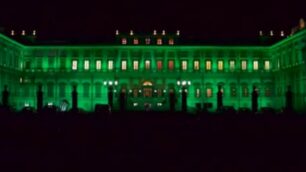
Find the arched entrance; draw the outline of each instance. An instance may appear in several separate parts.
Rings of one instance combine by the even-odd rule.
[[[152,82],[148,81],[145,81],[142,86],[143,86],[143,94],[144,98],[151,98],[153,93],[153,86]]]

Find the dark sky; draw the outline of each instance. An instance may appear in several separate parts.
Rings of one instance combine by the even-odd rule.
[[[282,2],[279,0],[259,0],[255,1],[243,0],[234,0],[222,1],[214,0],[210,1],[200,0],[169,1],[165,0],[151,1],[142,0],[126,1],[115,0],[103,1],[86,0],[84,1],[70,0],[66,1],[62,0],[33,0],[20,2],[11,0],[5,3],[1,3],[0,10],[0,26],[7,28],[24,29],[34,28],[37,29],[38,34],[45,37],[55,37],[94,36],[109,35],[114,34],[114,30],[127,31],[132,28],[137,32],[152,32],[153,29],[164,29],[173,31],[180,29],[182,34],[190,36],[195,36],[203,38],[234,37],[245,37],[256,36],[259,30],[288,30],[298,23],[299,18],[306,17],[305,5],[301,1],[293,0],[286,0]]]

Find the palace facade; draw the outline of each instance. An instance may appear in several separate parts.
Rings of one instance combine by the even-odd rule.
[[[297,33],[281,40],[273,45],[255,46],[234,46],[180,45],[176,43],[179,32],[173,35],[167,35],[154,33],[151,37],[141,36],[136,36],[132,33],[125,37],[117,32],[118,45],[26,45],[14,40],[11,36],[0,34],[0,87],[9,92],[8,104],[17,110],[27,106],[38,108],[37,90],[42,92],[42,104],[59,106],[64,102],[68,103],[70,108],[74,105],[87,111],[93,111],[96,104],[110,104],[116,111],[123,106],[129,110],[143,110],[147,105],[156,110],[168,110],[172,108],[179,112],[185,103],[188,110],[193,110],[197,106],[207,104],[212,105],[211,110],[215,110],[217,106],[217,92],[222,91],[223,106],[232,106],[236,108],[245,107],[251,108],[251,95],[255,85],[258,93],[258,108],[271,107],[278,109],[285,107],[285,95],[289,84],[293,93],[293,108],[300,111],[306,110],[306,68],[305,64],[306,54],[306,30],[302,30]],[[72,91],[77,92],[77,103],[72,101]],[[182,99],[183,95],[187,99]]]

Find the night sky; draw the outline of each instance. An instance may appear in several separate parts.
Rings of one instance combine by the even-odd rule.
[[[38,35],[48,38],[67,37],[88,37],[114,34],[115,29],[122,31],[127,31],[132,29],[136,32],[152,32],[153,29],[170,31],[181,30],[181,34],[203,38],[236,37],[250,37],[257,36],[259,30],[263,30],[267,32],[271,29],[279,31],[284,30],[288,32],[298,21],[301,17],[306,18],[306,11],[302,1],[292,0],[281,1],[277,0],[268,1],[264,0],[253,1],[243,0],[219,1],[215,0],[209,1],[202,0],[168,1],[148,1],[144,0],[124,1],[115,0],[105,1],[102,0],[98,1],[91,0],[81,1],[72,0],[66,1],[60,0],[38,1],[31,0],[19,2],[17,1],[2,2],[0,8],[0,26],[11,29],[37,29]]]

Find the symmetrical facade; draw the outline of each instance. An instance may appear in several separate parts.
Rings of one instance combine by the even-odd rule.
[[[4,88],[6,84],[9,92],[9,105],[18,110],[26,106],[37,107],[37,91],[40,84],[43,92],[43,104],[59,105],[64,101],[69,103],[71,108],[71,95],[74,85],[78,94],[78,107],[87,111],[93,111],[96,104],[112,104],[114,109],[120,109],[123,93],[126,109],[133,110],[142,110],[147,105],[156,110],[169,110],[171,101],[175,101],[174,108],[179,111],[182,107],[182,91],[187,93],[187,106],[189,110],[195,109],[196,104],[212,103],[212,110],[217,109],[217,93],[219,85],[223,93],[223,105],[238,107],[251,107],[251,94],[255,85],[259,94],[258,101],[258,107],[272,107],[281,110],[285,105],[285,94],[288,85],[292,87],[294,108],[300,111],[306,110],[306,69],[305,65],[306,53],[306,29],[301,31],[270,46],[217,46],[195,45],[179,45],[175,44],[176,39],[156,35],[156,39],[146,38],[133,39],[120,37],[121,45],[99,45],[95,46],[63,45],[50,46],[44,45],[24,45],[0,33],[0,87]],[[171,99],[170,94],[175,95]]]

